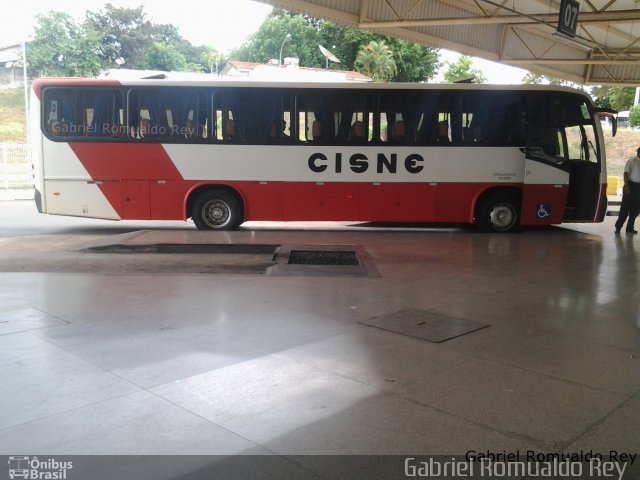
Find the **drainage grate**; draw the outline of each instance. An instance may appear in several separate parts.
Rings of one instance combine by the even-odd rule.
[[[171,254],[208,254],[249,255],[273,255],[279,245],[247,244],[218,244],[196,243],[154,243],[146,244],[124,243],[112,244],[84,247],[81,251],[88,253],[148,253]]]
[[[328,251],[296,250],[292,250],[289,257],[288,264],[305,265],[337,265],[358,266],[359,262],[355,251]]]
[[[293,276],[370,276],[375,277],[380,276],[371,259],[363,247],[355,245],[282,245],[275,256],[276,264],[266,270],[268,275]]]

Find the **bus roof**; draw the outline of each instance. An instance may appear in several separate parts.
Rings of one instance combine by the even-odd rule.
[[[564,92],[577,94],[590,98],[585,92],[569,87],[550,85],[520,85],[457,83],[376,83],[328,82],[265,82],[241,80],[223,78],[214,80],[207,79],[200,80],[143,79],[119,80],[111,79],[68,77],[44,77],[33,81],[33,90],[39,97],[42,88],[49,86],[130,86],[141,87],[145,86],[160,87],[230,87],[249,88],[318,89],[388,90],[448,90],[479,91],[541,91]]]

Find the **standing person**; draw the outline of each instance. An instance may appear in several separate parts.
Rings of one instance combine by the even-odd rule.
[[[638,234],[634,226],[635,220],[640,211],[640,148],[638,148],[636,157],[631,158],[626,162],[624,170],[624,178],[623,195],[618,219],[615,224],[615,233],[620,233],[621,229],[628,217],[626,232],[630,234]]]

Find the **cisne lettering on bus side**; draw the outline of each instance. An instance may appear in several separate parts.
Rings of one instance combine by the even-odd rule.
[[[382,174],[386,172],[393,174],[397,173],[399,168],[411,174],[416,174],[421,172],[424,168],[423,164],[424,160],[422,156],[415,153],[407,155],[404,159],[399,162],[397,153],[388,154],[380,153],[373,159],[368,158],[367,155],[360,153],[355,153],[347,157],[343,157],[342,153],[336,153],[331,159],[322,153],[314,153],[309,157],[308,162],[309,169],[316,173],[330,172],[337,173],[341,173],[345,170],[360,174],[366,172],[371,168],[375,168],[378,174]]]

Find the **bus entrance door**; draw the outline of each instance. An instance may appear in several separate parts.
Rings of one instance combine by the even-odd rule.
[[[568,193],[569,181],[569,171],[567,163],[560,152],[558,128],[529,129],[527,145],[525,149],[522,208],[521,215],[521,225],[538,225],[559,224],[563,220]]]

